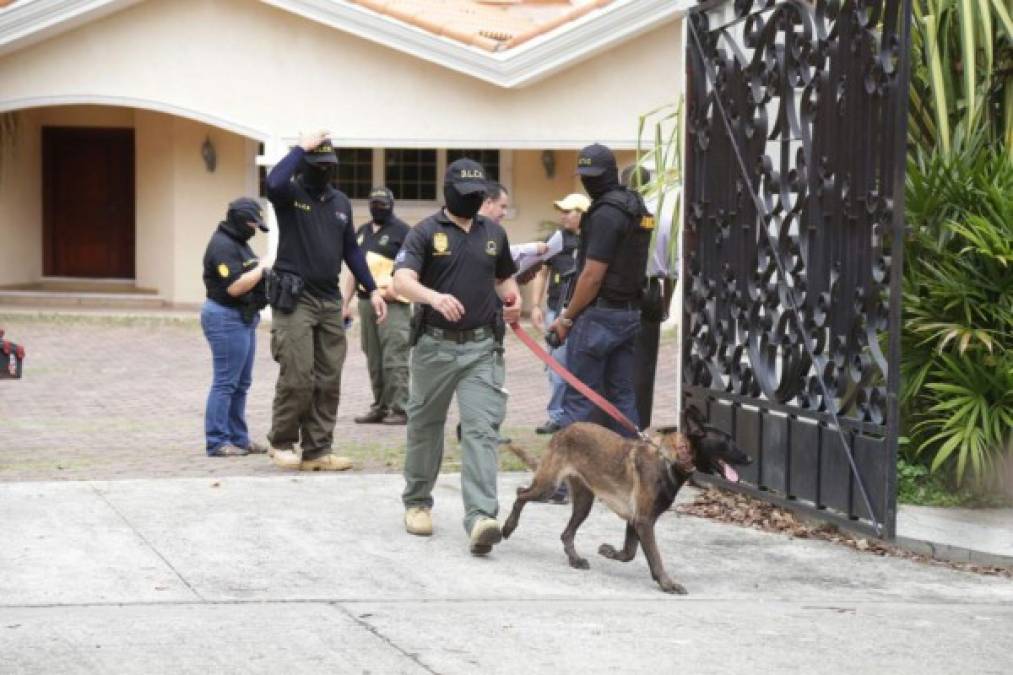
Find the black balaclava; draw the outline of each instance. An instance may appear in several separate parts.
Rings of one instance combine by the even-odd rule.
[[[455,216],[468,219],[472,218],[477,214],[485,200],[485,193],[480,191],[462,195],[453,183],[444,183],[444,192],[445,204],[448,211]]]
[[[227,233],[239,240],[245,242],[251,238],[257,229],[267,232],[268,228],[263,218],[263,209],[261,204],[249,197],[241,197],[229,203],[225,219],[219,226]],[[254,225],[250,225],[251,221]]]
[[[386,224],[392,215],[394,210],[388,205],[377,202],[373,202],[369,204],[369,209],[373,222],[380,225]]]
[[[304,159],[300,168],[299,180],[303,187],[313,196],[319,196],[334,179],[336,176],[336,165],[328,163],[315,164]]]
[[[248,216],[241,212],[233,211],[229,211],[226,220],[220,223],[221,228],[239,241],[246,242],[255,234],[256,228],[247,224]]]
[[[598,176],[581,175],[580,180],[585,190],[592,199],[597,199],[610,191],[619,189],[620,187],[618,172],[615,168],[606,168],[604,172]]]

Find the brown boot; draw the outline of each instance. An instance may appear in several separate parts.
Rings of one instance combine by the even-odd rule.
[[[332,453],[327,453],[315,459],[309,460],[304,460],[299,467],[301,471],[344,471],[352,468],[352,463],[349,458],[338,456]]]
[[[378,424],[382,423],[387,415],[387,409],[381,406],[382,407],[372,407],[369,412],[364,415],[354,418],[354,422],[358,424]]]
[[[433,530],[431,514],[431,509],[426,507],[411,507],[406,510],[405,517],[405,523],[406,531],[411,534],[421,536],[428,536],[432,535]]]
[[[384,418],[382,422],[385,425],[406,425],[408,421],[407,416],[405,412],[398,412],[390,411]]]

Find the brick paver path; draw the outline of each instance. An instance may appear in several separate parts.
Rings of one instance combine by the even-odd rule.
[[[210,352],[194,313],[169,316],[31,315],[0,310],[0,323],[10,339],[27,347],[25,375],[21,381],[0,380],[0,481],[278,474],[264,455],[235,458],[209,458],[204,454],[203,409],[211,375]],[[404,447],[404,428],[353,424],[352,418],[367,410],[372,396],[356,326],[350,333],[335,440],[339,452],[352,456],[361,471],[400,471]],[[545,441],[532,430],[544,421],[548,387],[541,365],[512,334],[507,340],[507,387],[511,394],[503,433],[537,452]],[[265,323],[258,332],[258,353],[246,416],[255,437],[263,441],[270,422],[270,409],[277,369],[269,354],[269,329]],[[654,420],[656,424],[674,423],[675,382],[674,341],[666,335],[659,363]],[[459,468],[453,430],[458,417],[455,404],[448,419],[445,470]],[[506,467],[520,468],[515,459],[504,457]]]

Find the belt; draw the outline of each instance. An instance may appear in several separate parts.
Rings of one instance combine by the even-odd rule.
[[[629,310],[640,310],[641,306],[641,301],[613,301],[599,297],[594,301],[593,306],[606,309]]]
[[[424,332],[432,337],[462,344],[468,342],[476,342],[495,337],[492,327],[482,326],[475,328],[462,330],[441,328],[430,326],[426,326]]]

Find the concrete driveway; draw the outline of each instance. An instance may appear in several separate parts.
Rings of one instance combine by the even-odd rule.
[[[601,542],[620,543],[624,526],[600,505],[578,534],[577,549],[591,560],[590,571],[569,569],[558,538],[570,508],[532,504],[515,535],[483,560],[469,556],[462,526],[458,475],[444,474],[437,488],[436,533],[431,539],[407,536],[401,527],[400,476],[377,474],[0,483],[0,672],[242,673],[478,673],[802,672],[825,673],[1009,673],[1013,618],[1013,584],[1007,579],[982,576],[900,559],[880,558],[823,542],[800,540],[670,513],[659,523],[659,539],[669,572],[689,589],[689,596],[665,596],[650,578],[643,555],[625,565],[595,555]],[[504,474],[500,481],[501,506],[505,512],[525,474]]]

